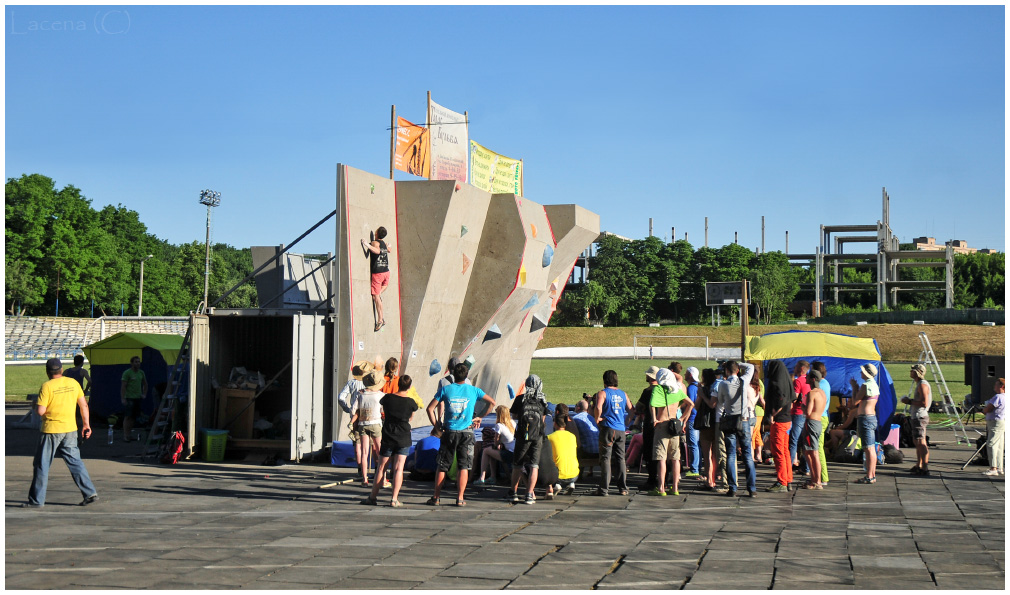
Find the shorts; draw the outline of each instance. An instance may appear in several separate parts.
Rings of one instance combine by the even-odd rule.
[[[680,437],[672,435],[668,427],[668,422],[664,421],[655,426],[654,432],[653,449],[654,461],[670,460],[680,460]]]
[[[126,399],[125,410],[125,416],[137,418],[141,413],[141,407],[142,399]]]
[[[373,438],[377,438],[381,439],[382,427],[382,423],[378,423],[374,424],[361,424],[359,427],[359,431],[361,435],[365,435],[369,436]]]
[[[410,446],[405,447],[401,448],[395,448],[391,445],[386,447],[385,442],[380,451],[379,456],[385,458],[389,458],[394,455],[403,456],[407,456],[410,450]]]
[[[914,439],[926,439],[926,429],[929,422],[928,414],[925,415],[921,417],[917,415],[912,417],[911,421]]]
[[[390,274],[387,270],[386,272],[371,274],[371,295],[375,296],[380,294],[383,289],[388,286]]]
[[[457,462],[457,469],[469,471],[473,467],[474,445],[474,435],[470,430],[458,431],[446,430],[442,435],[438,454],[437,471],[448,472],[455,458]]]
[[[820,441],[822,430],[822,420],[807,418],[806,424],[800,437],[800,443],[804,451],[820,451]]]
[[[866,449],[876,445],[876,439],[877,419],[875,415],[861,415],[857,417],[858,435],[862,443],[862,448]]]
[[[538,468],[542,448],[542,444],[540,440],[531,440],[517,439],[513,456],[513,464],[517,466],[527,465],[531,468]]]

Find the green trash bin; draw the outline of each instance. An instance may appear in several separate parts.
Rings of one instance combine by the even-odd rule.
[[[228,435],[228,430],[201,429],[202,455],[204,460],[208,462],[223,462]]]

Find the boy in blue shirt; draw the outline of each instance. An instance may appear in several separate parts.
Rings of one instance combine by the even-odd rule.
[[[458,471],[458,492],[456,506],[465,506],[464,495],[470,469],[473,465],[474,445],[474,434],[469,430],[480,424],[481,418],[473,416],[477,400],[483,399],[489,403],[489,410],[493,411],[496,405],[494,399],[485,394],[481,389],[465,383],[469,369],[465,363],[458,363],[452,372],[455,383],[441,387],[436,399],[430,402],[426,409],[430,421],[436,428],[439,424],[435,415],[435,406],[443,406],[445,421],[441,424],[444,429],[440,444],[433,497],[425,503],[434,506],[438,506],[442,482],[456,457]]]

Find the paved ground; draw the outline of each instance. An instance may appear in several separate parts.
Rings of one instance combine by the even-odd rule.
[[[432,484],[406,482],[402,508],[360,506],[365,488],[347,485],[321,489],[321,485],[351,477],[351,473],[326,466],[183,463],[173,467],[139,463],[124,445],[86,444],[85,459],[102,499],[86,509],[75,506],[81,499],[62,462],[56,461],[44,510],[21,509],[31,477],[32,431],[10,429],[14,411],[8,408],[6,438],[5,576],[7,589],[52,588],[452,589],[456,588],[675,589],[821,589],[1003,589],[1005,585],[1005,482],[981,476],[982,467],[959,468],[973,450],[948,442],[933,449],[931,478],[910,477],[906,465],[882,467],[877,485],[856,485],[861,469],[854,465],[833,465],[827,490],[760,495],[752,500],[694,491],[694,482],[685,482],[680,497],[655,498],[640,494],[602,498],[588,495],[588,483],[576,495],[529,506],[503,503],[503,487],[472,495],[466,508],[423,506]],[[772,484],[772,469],[760,466],[758,487]]]

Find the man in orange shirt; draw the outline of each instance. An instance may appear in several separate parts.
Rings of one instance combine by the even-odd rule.
[[[88,439],[92,432],[89,421],[89,409],[80,385],[77,381],[62,375],[62,362],[56,357],[46,362],[48,380],[41,387],[35,408],[42,421],[41,431],[35,456],[33,478],[25,508],[41,508],[45,503],[49,468],[55,455],[61,456],[69,468],[72,478],[84,497],[80,505],[85,506],[99,500],[97,492],[81,460],[77,442],[76,407],[80,408],[82,423],[81,437]]]

